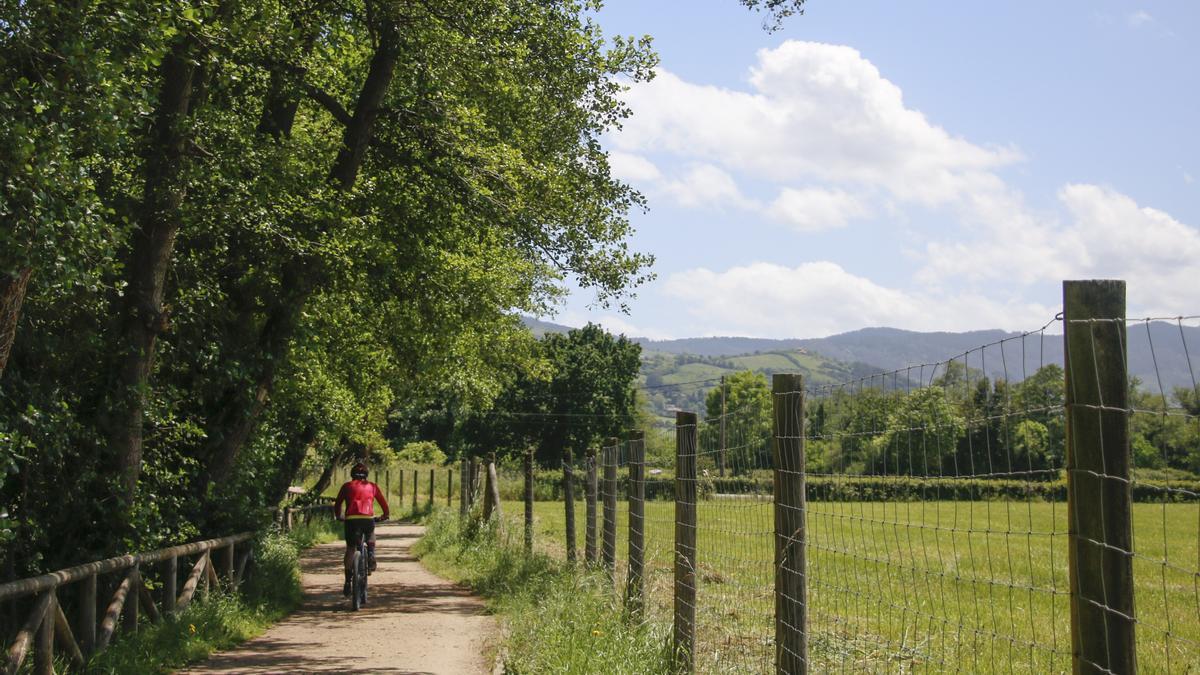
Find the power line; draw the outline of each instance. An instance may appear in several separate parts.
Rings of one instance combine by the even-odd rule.
[[[718,382],[723,378],[719,377],[707,379],[683,382],[638,387],[638,389],[645,390],[665,388],[676,387],[695,384],[699,384],[715,382]]]

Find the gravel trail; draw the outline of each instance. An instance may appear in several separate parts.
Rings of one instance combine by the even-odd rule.
[[[492,672],[489,657],[496,630],[495,620],[487,614],[483,602],[465,589],[428,572],[412,555],[410,548],[424,531],[421,526],[387,523],[376,526],[378,570],[370,576],[368,604],[357,613],[350,610],[349,599],[342,596],[341,561],[345,546],[341,541],[316,547],[302,554],[301,564],[305,600],[299,609],[260,636],[228,652],[219,653],[184,673],[268,673],[351,672],[466,675]]]

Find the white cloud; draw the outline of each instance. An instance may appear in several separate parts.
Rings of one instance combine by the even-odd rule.
[[[647,159],[639,155],[623,152],[609,152],[609,159],[610,168],[614,176],[635,185],[656,182],[663,176],[657,166]]]
[[[1180,222],[1163,211],[1138,205],[1132,198],[1112,189],[1088,184],[1068,184],[1058,191],[1058,199],[1065,212],[1062,218],[1023,219],[1008,226],[994,226],[984,237],[968,242],[933,242],[926,248],[927,263],[917,278],[929,284],[958,279],[989,280],[1014,280],[1024,283],[1078,278],[1118,278],[1127,280],[1130,313],[1166,314],[1195,313],[1200,307],[1194,292],[1194,280],[1200,277],[1200,230]]]
[[[1190,185],[1194,183],[1194,178],[1191,173],[1184,171],[1183,176],[1184,182]]]
[[[992,171],[1021,159],[1013,149],[983,147],[954,136],[927,120],[922,113],[906,106],[900,88],[884,78],[873,64],[851,47],[789,40],[775,49],[759,51],[757,64],[751,71],[752,93],[690,83],[663,69],[652,82],[634,85],[626,95],[635,114],[612,140],[620,151],[666,153],[786,186],[824,181],[845,189],[883,188],[898,200],[931,206],[956,205],[972,210],[976,195],[1004,191],[1004,184]]]
[[[659,188],[681,205],[688,207],[717,207],[730,206],[748,209],[758,209],[757,203],[743,195],[734,179],[730,174],[711,164],[698,164],[691,167],[680,179],[664,181]]]
[[[713,333],[768,337],[819,337],[870,326],[886,326],[917,330],[968,330],[983,326],[1022,329],[1042,325],[1056,310],[1034,303],[1003,302],[966,292],[950,295],[910,292],[882,286],[866,278],[849,273],[835,262],[807,262],[794,268],[762,262],[715,272],[701,267],[671,275],[664,284],[664,294],[684,302],[690,313],[703,319],[705,325],[720,326]]]
[[[784,188],[774,202],[766,210],[770,216],[790,224],[800,231],[815,231],[843,227],[851,220],[869,215],[870,210],[863,199],[841,190],[828,190],[820,188],[806,188],[802,189]]]
[[[1127,15],[1126,19],[1127,23],[1130,27],[1137,28],[1150,23],[1154,22],[1154,17],[1149,13],[1144,10],[1138,10]]]

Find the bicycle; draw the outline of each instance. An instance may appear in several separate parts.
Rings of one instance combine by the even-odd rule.
[[[351,561],[352,578],[351,597],[352,611],[358,611],[367,601],[368,578],[371,571],[369,567],[367,537],[360,532],[356,535],[357,539]],[[381,517],[374,517],[374,523],[380,523],[387,519]]]

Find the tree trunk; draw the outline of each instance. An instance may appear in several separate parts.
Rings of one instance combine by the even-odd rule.
[[[339,462],[337,458],[332,458],[323,470],[316,483],[306,497],[310,501],[321,495],[329,486],[336,468]]]
[[[209,427],[209,437],[213,439],[207,477],[202,480],[198,492],[203,496],[212,482],[223,480],[232,469],[240,451],[253,432],[273,390],[275,374],[286,358],[290,343],[304,306],[318,285],[312,274],[304,274],[308,261],[295,260],[285,271],[285,288],[296,289],[287,298],[275,305],[258,340],[260,357],[264,365],[255,382],[253,396],[248,404],[236,392],[232,391]],[[380,28],[380,39],[359,96],[353,117],[343,133],[343,145],[330,172],[330,179],[339,190],[346,192],[352,189],[365,154],[381,104],[393,75],[398,56],[398,35],[395,25],[385,21]],[[259,129],[271,133],[285,133],[290,130],[290,115],[294,117],[295,107],[282,97],[269,102]]]
[[[292,438],[277,465],[277,470],[272,482],[272,487],[267,496],[275,504],[282,503],[287,495],[287,491],[294,480],[303,463],[304,459],[315,444],[317,435],[315,426],[307,423],[297,437]]]
[[[186,194],[181,180],[185,162],[185,136],[183,122],[190,112],[196,69],[191,37],[182,39],[164,58],[160,70],[162,80],[158,103],[144,160],[144,194],[137,213],[137,227],[132,236],[132,247],[127,263],[128,285],[120,311],[118,385],[109,438],[124,500],[133,502],[141,464],[145,404],[157,339],[167,329],[167,314],[163,306],[165,281],[180,223],[178,210]]]
[[[19,321],[21,309],[29,280],[32,274],[32,268],[27,267],[17,270],[16,275],[0,274],[0,378],[2,378],[15,338],[17,325]]]
[[[209,441],[206,455],[207,465],[196,489],[196,494],[204,496],[212,484],[225,480],[232,471],[241,449],[251,436],[268,403],[279,367],[287,357],[291,339],[299,322],[304,299],[311,295],[311,284],[303,278],[298,260],[286,267],[283,276],[283,287],[295,290],[290,296],[275,303],[256,341],[257,362],[261,364],[250,400],[245,400],[242,392],[235,388],[226,391],[217,412],[205,427]]]
[[[340,150],[330,175],[331,180],[341,190],[347,192],[352,189],[371,137],[372,129],[392,78],[399,55],[399,36],[397,26],[386,19],[379,27],[379,41],[371,62],[367,76],[360,92],[352,118],[343,135],[343,146]]]

